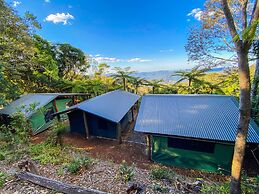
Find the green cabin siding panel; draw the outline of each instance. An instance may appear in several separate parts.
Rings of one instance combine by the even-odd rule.
[[[56,102],[56,106],[57,104],[58,111],[62,111],[66,109],[67,108],[67,104],[73,100],[71,99],[57,99]],[[60,115],[61,119],[62,120],[66,120],[68,119],[68,115],[66,114],[62,114]]]
[[[53,103],[55,101],[52,101],[36,112],[30,117],[31,124],[32,126],[33,134],[36,134],[41,132],[45,130],[50,127],[52,123],[51,121],[47,123],[46,124],[44,113],[45,115],[45,110],[46,110],[52,107],[55,112],[56,112],[56,110]],[[62,111],[66,109],[66,107],[67,103],[71,101],[73,99],[57,99],[56,102],[56,106],[57,104],[58,111]],[[62,116],[62,120],[64,120],[68,119],[67,115],[65,114],[63,115]]]
[[[32,128],[33,132],[33,134],[36,134],[44,130],[49,127],[49,126],[51,122],[46,123],[44,114],[45,110],[46,110],[52,107],[54,108],[53,103],[51,102],[49,103],[39,110],[32,115],[29,120],[31,121]]]
[[[58,111],[62,111],[66,109],[67,103],[71,102],[73,100],[71,99],[57,99],[56,102],[56,106],[57,104]]]
[[[230,170],[232,158],[233,150],[234,146],[230,145],[215,143],[214,153],[210,153],[188,150],[168,147],[168,138],[160,136],[152,136],[152,160],[156,162],[168,165],[185,168],[196,169],[208,171],[213,172],[226,172]],[[224,170],[220,170],[219,167]]]

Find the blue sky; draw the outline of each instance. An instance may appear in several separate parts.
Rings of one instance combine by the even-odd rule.
[[[42,26],[41,30],[37,32],[44,38],[53,42],[61,42],[69,43],[81,49],[86,53],[93,56],[100,62],[106,62],[111,66],[119,66],[123,67],[130,66],[135,70],[140,71],[172,70],[190,68],[193,64],[188,64],[184,46],[186,44],[188,29],[198,24],[199,16],[201,12],[198,8],[202,9],[204,1],[200,0],[183,0],[179,1],[173,0],[75,0],[22,0],[12,1],[8,1],[20,15],[27,11],[29,11],[35,15]]]

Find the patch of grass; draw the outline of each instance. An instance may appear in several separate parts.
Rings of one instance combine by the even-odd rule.
[[[259,187],[259,174],[258,176],[250,178],[243,176],[241,185],[242,193],[252,194],[257,193],[258,193]],[[229,182],[225,182],[223,183],[219,183],[211,185],[208,185],[204,184],[201,189],[201,192],[204,193],[219,193],[226,194],[230,193],[230,184]]]
[[[1,189],[4,185],[6,181],[7,182],[9,176],[7,176],[9,175],[3,172],[0,172],[0,187]]]
[[[52,144],[44,143],[40,143],[42,144],[38,144],[32,145],[30,147],[30,153],[32,157],[32,159],[37,160],[42,164],[62,164],[67,163],[71,161],[71,158],[66,148],[61,148],[60,146],[56,146]]]
[[[171,181],[173,180],[175,176],[175,172],[170,169],[163,167],[154,166],[154,168],[153,166],[150,172],[151,178],[158,180],[162,180],[165,179]]]
[[[131,181],[133,179],[134,175],[134,166],[130,166],[125,162],[127,161],[122,161],[122,162],[119,167],[119,175],[121,179],[125,182]]]

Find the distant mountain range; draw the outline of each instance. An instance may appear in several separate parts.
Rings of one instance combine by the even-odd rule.
[[[175,71],[167,70],[162,70],[158,71],[144,72],[139,72],[132,74],[132,76],[139,77],[143,78],[147,80],[152,80],[156,79],[159,80],[161,79],[165,81],[166,82],[171,82],[176,81],[180,78],[177,76],[172,76],[174,77],[170,76],[175,73]],[[219,72],[224,70],[224,68],[222,67],[218,67],[210,70],[209,72]]]

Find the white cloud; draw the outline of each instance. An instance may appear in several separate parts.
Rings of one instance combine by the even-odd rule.
[[[158,52],[173,52],[175,50],[171,49],[163,49]]]
[[[139,58],[123,59],[121,59],[113,57],[104,57],[99,54],[95,55],[94,55],[93,59],[99,63],[109,63],[122,62],[137,63],[142,62],[146,62],[151,61],[151,60]]]
[[[19,1],[13,1],[13,6],[16,7],[22,3]]]
[[[71,9],[72,7],[72,5],[68,5],[68,8]]]
[[[74,16],[68,13],[67,14],[63,13],[58,13],[54,14],[51,14],[47,16],[45,20],[51,22],[53,22],[55,24],[59,23],[63,23],[64,25],[68,24],[68,20],[70,19],[74,19]]]
[[[192,16],[199,21],[200,21],[203,14],[203,12],[200,8],[197,8],[193,9],[189,14],[188,12],[187,16]]]
[[[131,58],[133,59],[128,59],[127,62],[147,62],[152,60],[138,58]]]
[[[44,0],[45,3],[50,3],[50,0]]]
[[[102,63],[115,62],[121,62],[121,60],[113,57],[102,57],[98,56],[100,57],[94,57],[94,58],[98,63]]]

